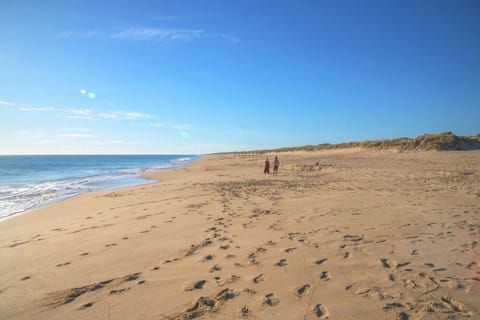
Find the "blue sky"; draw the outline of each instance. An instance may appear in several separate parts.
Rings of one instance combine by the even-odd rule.
[[[409,0],[405,1],[180,1],[38,1],[2,0],[0,8],[0,153],[202,153],[409,136],[447,131],[462,135],[480,134],[480,1]]]

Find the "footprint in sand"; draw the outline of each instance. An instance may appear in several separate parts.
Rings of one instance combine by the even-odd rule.
[[[226,289],[223,289],[219,292],[216,294],[215,298],[217,301],[224,302],[232,299],[239,295],[239,292],[235,292],[232,290],[228,288],[224,288]]]
[[[70,265],[70,262],[65,262],[67,263],[57,264],[56,267],[60,267]]]
[[[284,250],[286,253],[289,253],[297,249],[296,247],[290,247],[292,248],[288,248]]]
[[[317,265],[321,265],[329,259],[326,258],[325,258],[315,261],[316,266]]]
[[[305,294],[306,293],[307,293],[310,288],[310,285],[308,284],[306,284],[296,289],[296,294],[298,298],[302,298]]]
[[[92,306],[93,306],[94,302],[91,302],[87,303],[83,305],[80,306],[79,309],[80,310],[86,309]]]
[[[383,267],[386,268],[393,268],[397,266],[397,263],[394,261],[392,261],[384,258],[379,261],[381,262]]]
[[[262,274],[259,275],[253,278],[253,282],[256,284],[257,284],[264,281],[264,275]]]
[[[400,303],[394,302],[392,303],[387,303],[383,308],[383,310],[394,310],[398,308],[404,308],[404,305]]]
[[[124,281],[127,282],[134,281],[138,279],[140,277],[141,273],[139,272],[137,273],[131,274],[124,277]]]
[[[168,317],[170,319],[191,319],[213,312],[215,306],[235,297],[236,294],[228,289],[225,289],[220,292],[213,298],[209,297],[201,297],[194,301],[193,305],[186,310],[174,316]]]
[[[314,312],[318,318],[323,319],[328,319],[328,318],[330,315],[328,310],[325,306],[321,304],[317,304],[314,308]]]
[[[409,320],[410,318],[410,317],[407,313],[403,312],[401,312],[397,315],[397,319],[400,320]]]
[[[320,277],[321,280],[325,281],[329,281],[330,279],[330,275],[329,271],[323,271]]]
[[[198,281],[185,284],[184,289],[184,291],[190,291],[203,289],[203,288],[207,281],[205,280],[202,280]]]
[[[412,256],[415,256],[420,254],[420,251],[416,249],[414,249],[411,253]]]
[[[130,290],[130,288],[122,288],[120,289],[112,290],[108,293],[112,295],[115,294],[119,294]]]
[[[248,307],[244,306],[243,305],[239,311],[240,315],[243,317],[249,317],[251,315],[251,311]]]
[[[244,290],[243,288],[243,292],[247,293],[251,295],[256,295],[257,293],[257,291],[253,289],[249,288],[245,288]]]
[[[215,255],[209,254],[205,256],[199,261],[203,262],[213,260],[215,257]]]
[[[406,262],[404,263],[400,263],[396,266],[397,268],[398,269],[399,269],[410,264],[410,262]]]
[[[464,313],[468,315],[469,313],[469,311],[468,313],[464,304],[456,300],[450,296],[444,296],[440,299],[448,305],[451,309],[452,310],[456,312]]]
[[[277,306],[280,302],[280,300],[272,293],[270,293],[265,296],[265,299],[263,303],[271,307]]]
[[[282,259],[276,263],[275,266],[277,266],[282,267],[287,265],[287,259]]]
[[[209,268],[209,272],[211,273],[221,271],[222,269],[222,267],[220,265],[216,264],[214,265],[213,266]]]
[[[241,277],[237,275],[231,275],[222,280],[221,277],[215,277],[215,279],[217,283],[220,287],[222,287],[226,285],[231,284],[239,280]]]
[[[23,281],[31,279],[31,277],[30,276],[26,276],[22,278],[21,281]]]

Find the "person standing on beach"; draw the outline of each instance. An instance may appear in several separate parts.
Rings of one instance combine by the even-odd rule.
[[[270,162],[268,158],[267,157],[265,161],[264,174],[269,174],[270,172]]]
[[[278,170],[280,162],[279,161],[277,156],[275,156],[273,171],[273,175],[278,175]]]

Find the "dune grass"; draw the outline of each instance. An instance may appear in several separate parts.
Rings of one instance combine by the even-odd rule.
[[[427,151],[434,150],[438,151],[457,150],[469,150],[480,149],[480,134],[473,136],[458,136],[451,132],[445,132],[438,134],[426,134],[413,138],[401,137],[403,138],[387,139],[358,142],[348,142],[336,144],[329,144],[327,143],[315,145],[309,145],[294,147],[289,147],[267,150],[260,150],[252,151],[258,153],[296,151],[310,151],[353,148],[359,148],[379,150],[417,151]]]

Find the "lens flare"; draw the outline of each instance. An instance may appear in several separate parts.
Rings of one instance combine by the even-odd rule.
[[[190,137],[190,134],[187,132],[186,131],[182,131],[180,134],[184,139],[185,137],[185,139]]]
[[[94,92],[90,92],[89,91],[88,96],[90,99],[95,99],[96,98],[96,94]]]

